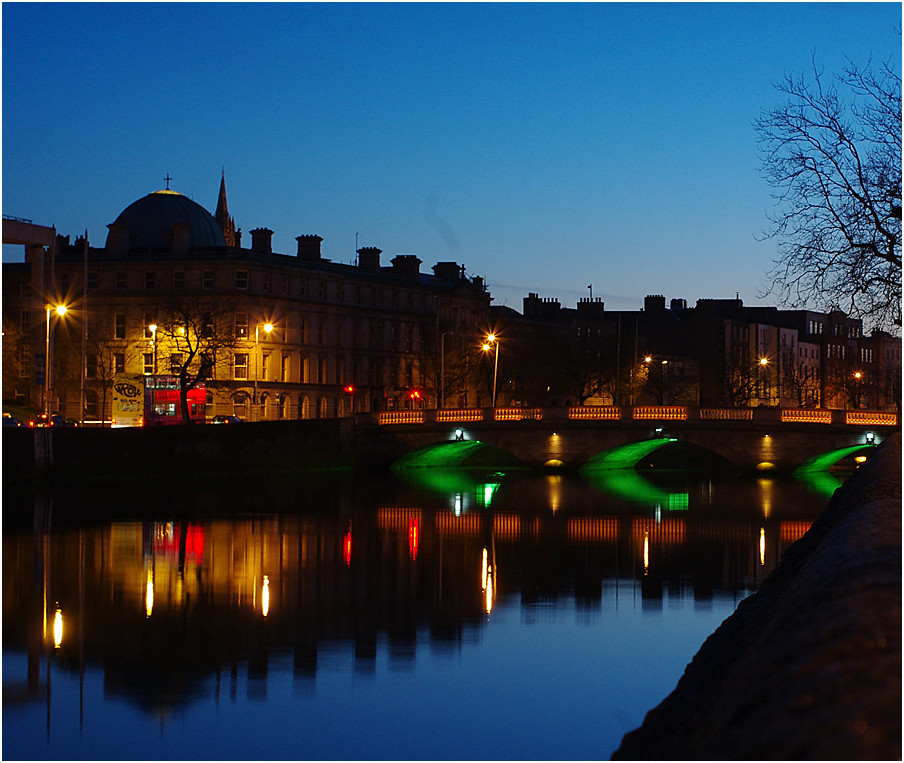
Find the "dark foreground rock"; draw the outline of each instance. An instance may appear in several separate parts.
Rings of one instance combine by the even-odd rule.
[[[627,734],[611,759],[638,760],[902,760],[901,563],[901,433],[887,439],[870,460],[845,482],[806,535],[789,548],[778,567],[703,644],[672,693],[647,715],[641,727]]]

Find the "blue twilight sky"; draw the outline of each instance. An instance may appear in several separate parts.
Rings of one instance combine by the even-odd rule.
[[[753,120],[781,99],[772,86],[787,73],[808,71],[812,54],[829,75],[850,59],[901,62],[901,3],[558,4],[26,3],[2,3],[2,211],[76,236],[87,230],[92,246],[103,246],[108,226],[130,202],[170,184],[213,212],[224,167],[229,207],[249,246],[252,228],[270,227],[275,251],[294,255],[297,235],[319,233],[325,258],[354,263],[355,244],[382,248],[384,265],[398,253],[418,254],[425,272],[437,261],[455,260],[486,280],[496,303],[517,308],[529,290],[571,306],[582,296],[604,297],[608,309],[637,309],[646,293],[688,299],[741,296],[746,304],[773,304],[759,299],[777,242],[759,240],[773,200],[760,172]],[[4,247],[4,260],[21,259],[21,248]]]

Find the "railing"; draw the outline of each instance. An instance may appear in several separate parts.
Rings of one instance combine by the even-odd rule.
[[[541,421],[560,422],[565,421],[593,423],[615,422],[630,420],[641,422],[695,421],[718,422],[746,422],[768,424],[786,423],[791,424],[838,425],[890,427],[898,426],[898,413],[879,411],[850,411],[819,409],[783,409],[771,407],[726,409],[710,408],[699,409],[682,406],[575,406],[566,408],[508,408],[428,409],[384,412],[377,415],[379,425],[458,424],[500,422]]]
[[[786,423],[801,423],[832,424],[832,411],[828,410],[798,409],[781,410],[781,422]]]
[[[568,418],[574,420],[619,420],[621,417],[621,409],[617,406],[582,406],[580,407],[573,407],[568,409]]]
[[[685,407],[673,406],[642,406],[633,408],[633,418],[636,420],[686,420],[688,417],[688,409]]]
[[[881,412],[859,411],[847,411],[845,417],[845,423],[853,425],[882,426],[895,426],[897,423],[897,415],[893,413]]]
[[[699,416],[701,420],[738,421],[752,421],[754,412],[752,408],[745,408],[741,409],[700,409]]]

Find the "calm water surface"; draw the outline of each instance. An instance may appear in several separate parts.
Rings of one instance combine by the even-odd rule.
[[[37,517],[52,516],[52,525],[3,522],[3,755],[4,759],[604,759],[671,690],[702,643],[774,567],[784,549],[804,533],[827,501],[823,486],[768,480],[674,482],[635,473],[586,480],[575,477],[478,478],[468,473],[434,473],[406,482],[357,476],[281,479],[187,491],[149,488],[121,495],[37,497]]]

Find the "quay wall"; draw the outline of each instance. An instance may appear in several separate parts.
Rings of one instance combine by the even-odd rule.
[[[787,550],[777,568],[704,643],[671,694],[647,715],[640,727],[625,735],[612,760],[902,760],[901,553],[901,437],[897,432],[838,490],[810,530]]]

